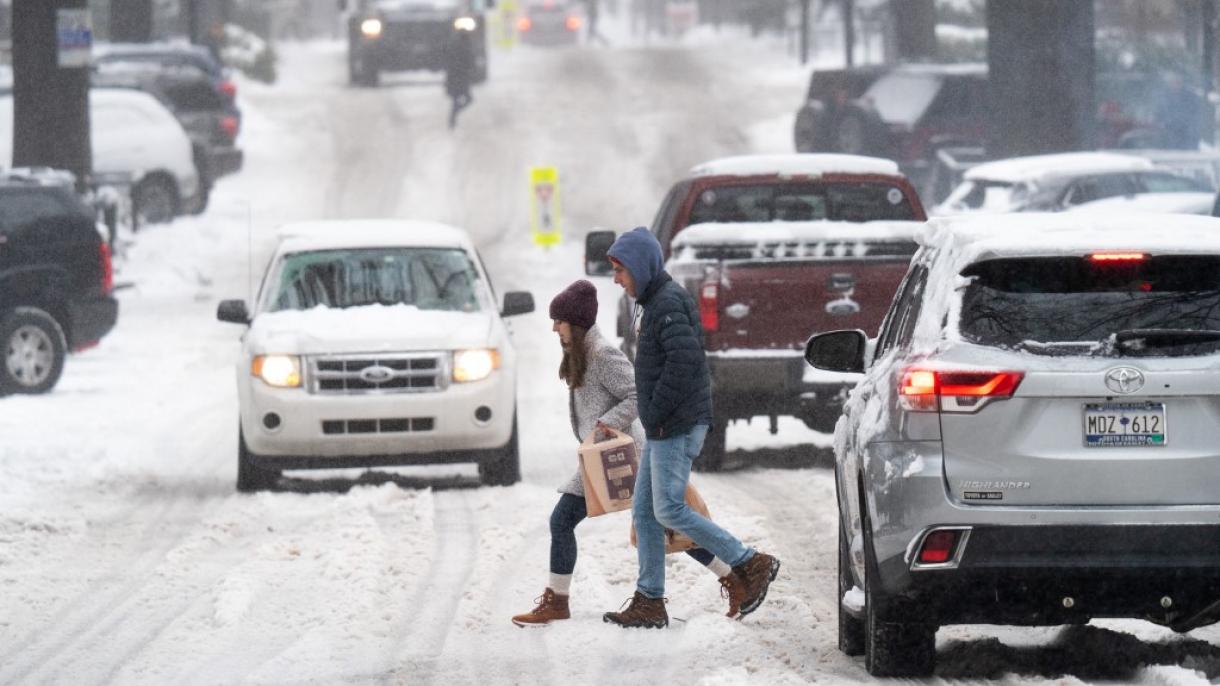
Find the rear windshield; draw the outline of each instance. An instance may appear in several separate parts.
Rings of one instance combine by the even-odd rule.
[[[1214,353],[1220,346],[1220,256],[1154,256],[1132,261],[1101,262],[1085,257],[1000,259],[976,263],[961,274],[971,279],[963,294],[959,325],[962,338],[979,344],[1051,355],[1176,356]]]
[[[720,186],[703,191],[695,201],[688,224],[823,220],[857,222],[880,220],[908,221],[917,219],[909,201],[900,188],[889,184],[868,182],[864,183],[819,183],[815,184],[783,183]]]
[[[386,306],[404,304],[427,310],[476,311],[480,309],[477,271],[464,251],[455,249],[417,248],[377,248],[372,249],[330,250],[295,253],[284,256],[268,309],[272,311],[310,309],[314,307],[345,308],[377,304]]]

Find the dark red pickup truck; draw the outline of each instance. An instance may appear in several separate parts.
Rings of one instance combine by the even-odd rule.
[[[667,270],[694,295],[699,304],[713,383],[714,429],[709,435],[697,468],[714,471],[722,466],[728,421],[769,415],[774,430],[778,416],[795,416],[817,431],[831,431],[854,378],[807,375],[802,356],[804,342],[814,333],[836,329],[876,331],[915,250],[913,231],[927,217],[916,193],[893,161],[846,155],[798,154],[725,158],[697,166],[668,193],[651,228],[665,250]],[[608,268],[604,254],[614,234],[596,231],[586,237],[586,273],[597,274]],[[625,297],[620,302],[617,331],[629,356],[634,356],[633,319],[635,304]]]

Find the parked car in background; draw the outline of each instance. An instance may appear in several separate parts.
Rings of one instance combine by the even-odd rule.
[[[578,42],[584,22],[583,14],[577,4],[563,0],[527,0],[519,10],[517,22],[517,32],[520,40],[524,43],[539,45],[547,45],[574,44]]]
[[[517,358],[505,318],[534,310],[529,292],[507,292],[501,307],[473,244],[461,229],[429,222],[337,220],[286,226],[253,306],[237,299],[221,302],[218,319],[247,325],[237,369],[240,424],[237,489],[245,492],[273,487],[281,470],[476,462],[483,483],[508,485],[520,480],[516,400]]]
[[[211,189],[219,178],[239,171],[243,164],[243,152],[237,145],[236,140],[240,126],[225,98],[214,89],[206,74],[193,68],[173,67],[135,63],[113,63],[96,68],[92,81],[95,87],[135,88],[152,94],[173,113],[191,139],[193,159],[202,187],[195,203],[185,210],[191,213],[200,213],[205,209]]]
[[[471,38],[467,43],[474,52],[475,82],[486,81],[488,70],[486,43],[486,12],[492,4],[487,0],[343,0],[348,8],[348,61],[350,81],[354,84],[376,86],[383,71],[428,70],[442,72],[445,68],[445,53],[456,32],[470,33]]]
[[[93,346],[116,324],[118,305],[112,294],[113,278],[110,249],[97,227],[94,211],[75,194],[75,179],[70,173],[43,169],[11,169],[0,173],[0,395],[16,393],[44,393],[54,388],[64,369],[66,354]]]
[[[992,213],[1031,211],[1060,211],[1106,199],[1158,194],[1211,193],[1215,190],[1203,180],[1180,175],[1158,168],[1146,158],[1107,152],[1081,152],[1031,156],[983,163],[966,170],[962,181],[942,203],[933,208],[933,214]]]
[[[715,425],[694,468],[715,471],[723,465],[729,421],[767,415],[774,424],[780,416],[795,416],[819,432],[832,430],[853,377],[802,373],[801,349],[811,331],[837,329],[846,324],[875,330],[916,248],[910,234],[925,215],[917,194],[893,161],[846,155],[791,155],[729,157],[699,165],[670,189],[650,229],[662,245],[670,273],[692,293],[699,305],[712,383]],[[624,295],[619,304],[618,333],[629,356],[635,355],[634,301]],[[588,274],[608,268],[604,254],[613,233],[595,231],[587,237]]]
[[[825,373],[863,373],[835,430],[835,465],[839,515],[839,648],[850,655],[865,654],[865,667],[873,676],[913,676],[933,673],[937,627],[955,624],[1063,625],[1107,617],[1138,618],[1183,632],[1218,621],[1220,609],[1220,406],[1220,220],[1205,217],[1140,215],[1096,217],[1063,213],[934,219],[919,237],[921,245],[875,339],[860,330],[825,333],[810,338],[805,359]]]
[[[196,205],[203,190],[195,165],[191,140],[175,117],[152,95],[132,89],[92,88],[89,95],[93,167],[95,174],[128,176],[132,183],[132,201],[141,223],[157,223],[169,221]],[[0,94],[0,161],[12,161],[13,97]]]
[[[96,43],[93,48],[93,68],[103,70],[117,64],[141,64],[172,68],[188,68],[198,70],[206,74],[216,92],[221,96],[227,105],[229,114],[237,118],[240,126],[241,113],[236,100],[237,88],[228,71],[205,47],[185,42],[164,41],[147,43]]]

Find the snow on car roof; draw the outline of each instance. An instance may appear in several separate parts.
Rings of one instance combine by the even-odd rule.
[[[1012,158],[979,164],[966,171],[963,178],[967,180],[984,180],[1010,183],[1037,182],[1046,179],[1070,175],[1083,175],[1112,172],[1147,170],[1155,167],[1148,159],[1114,153],[1094,152],[1076,152]]]
[[[472,249],[472,244],[466,232],[459,228],[431,221],[404,220],[325,220],[287,224],[278,231],[281,243],[281,250],[287,252],[295,251],[371,247],[442,247]]]
[[[758,243],[811,243],[832,240],[857,239],[863,241],[904,240],[912,242],[924,224],[917,222],[887,221],[861,222],[805,221],[797,222],[707,223],[693,225],[684,229],[674,238],[673,245],[675,252],[688,245],[753,244]]]
[[[829,174],[882,174],[900,176],[901,172],[896,162],[886,159],[854,155],[834,154],[802,153],[796,154],[750,155],[728,157],[707,161],[690,169],[691,176],[714,176],[793,175],[818,176]]]
[[[918,242],[926,246],[950,250],[958,254],[957,262],[963,267],[970,262],[986,256],[1084,254],[1094,251],[1117,250],[1140,251],[1163,254],[1170,253],[1220,254],[1220,219],[1186,214],[1020,213],[1008,215],[938,217],[927,223],[917,237]]]

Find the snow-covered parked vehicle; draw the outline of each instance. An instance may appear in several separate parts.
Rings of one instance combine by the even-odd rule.
[[[281,470],[477,462],[483,483],[506,485],[520,480],[516,411],[516,355],[504,317],[532,312],[535,304],[529,292],[508,292],[501,308],[475,248],[463,230],[429,222],[365,220],[304,223],[285,227],[252,309],[242,300],[223,300],[216,314],[221,321],[248,324],[237,369],[240,410],[237,488],[243,492],[273,487]]]
[[[1061,213],[934,219],[919,236],[921,246],[875,340],[858,330],[831,332],[810,338],[805,359],[816,368],[834,373],[863,373],[836,428],[835,445],[839,518],[839,647],[850,655],[865,653],[867,670],[878,677],[932,673],[937,627],[952,624],[1052,625],[1085,623],[1096,617],[1140,618],[1183,632],[1220,620],[1220,368],[1220,219],[1182,215],[1090,215]]]

